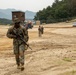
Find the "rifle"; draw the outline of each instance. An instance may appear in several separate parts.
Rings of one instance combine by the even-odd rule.
[[[25,44],[25,46],[26,44],[28,48],[29,47],[32,51],[32,49],[25,41],[20,34],[17,33],[16,35],[16,32],[13,33],[18,37],[20,37],[20,41],[21,39]]]

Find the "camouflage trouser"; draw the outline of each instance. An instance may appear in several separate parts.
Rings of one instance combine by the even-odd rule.
[[[22,44],[20,45],[14,45],[14,52],[16,60],[17,65],[21,65],[20,64],[24,65],[24,58],[25,46],[26,45]]]

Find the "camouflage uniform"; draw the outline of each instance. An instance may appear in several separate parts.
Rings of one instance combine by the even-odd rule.
[[[12,38],[13,40],[13,45],[14,53],[16,57],[16,62],[19,67],[20,64],[24,65],[24,52],[26,48],[26,46],[22,40],[21,41],[20,37],[15,38],[14,36],[16,35],[13,33],[17,33],[21,35],[23,39],[27,42],[29,37],[28,36],[28,32],[25,28],[21,26],[19,28],[15,28],[14,26],[10,28],[9,28],[7,32],[7,36],[8,38]]]
[[[41,29],[42,35],[44,32],[44,27],[42,25]]]
[[[38,29],[39,33],[39,37],[41,37],[42,31],[42,29],[40,25]]]

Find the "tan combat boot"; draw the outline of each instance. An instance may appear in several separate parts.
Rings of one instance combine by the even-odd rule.
[[[24,65],[21,65],[21,71],[25,70],[24,69]]]

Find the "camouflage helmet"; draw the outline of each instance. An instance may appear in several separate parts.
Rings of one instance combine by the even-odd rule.
[[[14,23],[20,23],[20,20],[17,18],[15,18],[14,21]]]

